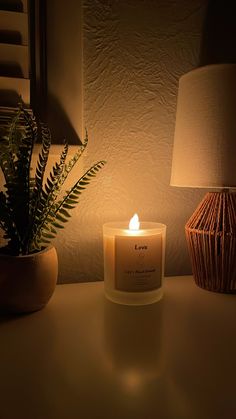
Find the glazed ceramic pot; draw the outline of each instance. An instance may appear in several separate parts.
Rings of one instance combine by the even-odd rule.
[[[52,246],[34,254],[19,256],[13,256],[4,254],[0,254],[0,311],[15,313],[25,313],[40,310],[47,304],[53,293],[56,285],[58,273],[58,261],[56,249]]]

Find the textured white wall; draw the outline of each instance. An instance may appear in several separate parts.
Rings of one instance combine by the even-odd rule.
[[[76,253],[71,260],[70,268],[72,275],[69,280],[94,280],[103,278],[102,241],[102,224],[108,221],[129,219],[137,210],[142,220],[151,220],[167,224],[166,275],[190,273],[190,267],[184,235],[184,225],[205,192],[169,187],[178,77],[196,66],[198,61],[202,25],[206,10],[206,0],[177,1],[169,0],[84,0],[84,112],[85,124],[89,130],[90,143],[85,165],[101,158],[107,159],[107,166],[99,175],[96,182],[87,190],[82,198],[77,221],[73,220],[67,233],[71,238],[69,251]],[[77,230],[75,236],[72,224],[76,225]]]
[[[179,76],[195,67],[198,62],[202,25],[206,10],[206,0],[84,0],[83,16],[84,58],[84,122],[88,129],[90,140],[87,155],[83,163],[85,168],[95,161],[102,159],[107,159],[107,166],[98,176],[96,180],[82,196],[80,205],[74,212],[71,220],[56,242],[59,255],[60,267],[59,282],[68,282],[97,280],[103,277],[102,226],[105,221],[128,220],[137,210],[142,220],[151,220],[167,224],[166,275],[190,273],[190,267],[184,235],[184,225],[205,192],[169,187],[178,80]],[[71,100],[78,104],[78,98],[72,94]]]
[[[206,11],[207,0],[84,0],[83,15],[84,59],[84,122],[88,129],[90,140],[87,155],[83,162],[84,169],[93,162],[102,159],[107,159],[107,165],[98,176],[96,180],[81,197],[81,201],[66,229],[61,232],[56,242],[59,255],[60,267],[59,282],[87,281],[103,279],[102,226],[105,221],[128,220],[137,210],[141,219],[167,223],[166,275],[190,273],[190,265],[184,235],[184,225],[205,192],[200,190],[174,188],[169,186],[177,93],[178,80],[179,76],[197,66],[200,46],[202,26]],[[76,13],[70,13],[72,43],[76,25],[80,26],[78,15],[79,2],[73,1],[76,6]],[[74,103],[72,118],[75,122],[75,110],[81,100],[78,96],[78,89],[73,89],[67,99]],[[70,62],[73,67],[73,76],[81,77],[78,56]],[[73,176],[74,180],[81,174],[81,168]],[[59,69],[51,67],[51,75]],[[76,54],[75,42],[72,54]],[[50,0],[51,4],[57,5],[56,1]],[[66,83],[70,79],[66,73]],[[64,86],[58,86],[61,92]],[[78,108],[78,119],[81,112]]]

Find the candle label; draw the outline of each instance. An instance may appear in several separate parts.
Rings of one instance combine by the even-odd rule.
[[[159,235],[137,237],[117,236],[115,238],[115,288],[118,290],[130,292],[137,292],[150,291],[161,287],[162,277],[162,237],[160,233]]]

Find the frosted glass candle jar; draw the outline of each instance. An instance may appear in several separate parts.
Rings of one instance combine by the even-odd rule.
[[[162,283],[164,272],[165,249],[166,235],[166,225],[152,222],[141,222],[139,229],[132,230],[128,228],[128,222],[110,222],[103,225],[104,263],[104,285],[106,297],[112,301],[117,303],[131,305],[141,305],[154,303],[162,298]]]

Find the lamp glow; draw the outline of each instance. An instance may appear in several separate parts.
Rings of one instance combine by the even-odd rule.
[[[139,218],[137,214],[134,214],[134,215],[131,219],[129,223],[129,230],[139,230],[140,226]]]
[[[236,173],[235,169],[236,161],[236,120],[235,116],[236,98],[235,92],[236,80],[236,64],[225,63],[202,66],[189,72],[180,78],[176,117],[176,123],[173,153],[171,186],[210,188],[221,188],[223,191],[208,192],[203,199],[185,226],[186,237],[192,265],[193,274],[196,284],[204,289],[215,292],[236,293],[236,193],[227,189],[236,187]],[[197,170],[192,170],[193,166]]]

